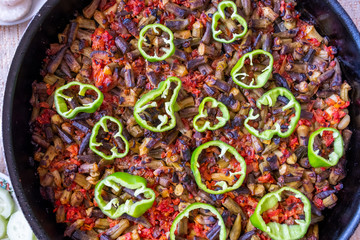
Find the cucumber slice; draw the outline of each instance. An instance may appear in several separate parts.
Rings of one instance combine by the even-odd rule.
[[[4,217],[0,216],[0,238],[4,238],[6,235],[6,229],[7,221]]]
[[[34,239],[34,235],[27,221],[21,211],[16,211],[10,218],[7,227],[7,234],[10,240],[32,240]]]
[[[6,190],[0,187],[0,215],[4,217],[6,220],[10,216],[14,209],[14,202],[12,198],[11,197],[10,193]]]

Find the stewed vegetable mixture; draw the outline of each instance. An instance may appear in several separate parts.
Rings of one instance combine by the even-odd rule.
[[[56,221],[65,225],[64,236],[79,240],[182,239],[258,240],[271,239],[319,239],[318,223],[324,219],[321,211],[335,206],[343,186],[341,181],[345,176],[345,155],[352,133],[348,128],[350,117],[348,113],[350,85],[342,78],[336,47],[329,45],[329,38],[318,33],[312,22],[301,18],[296,0],[92,0],[58,35],[58,42],[50,44],[41,73],[44,79],[33,82],[31,127],[35,161],[41,185],[41,196],[53,203]]]

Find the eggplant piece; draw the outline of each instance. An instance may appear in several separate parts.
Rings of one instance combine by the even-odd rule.
[[[90,113],[80,113],[71,120],[80,120],[89,119],[91,115]]]
[[[128,63],[126,63],[125,67],[125,71],[124,75],[125,85],[129,88],[135,87],[135,81],[134,77],[135,78],[133,70],[130,64]]]
[[[188,2],[190,6],[190,8],[192,11],[200,9],[202,9],[206,8],[209,3],[209,0],[189,0]]]
[[[112,56],[113,58],[113,55],[105,51],[104,51],[98,50],[100,51],[93,51],[90,55],[91,58],[94,58],[100,60],[109,61]]]
[[[206,22],[206,29],[204,34],[201,40],[201,42],[205,44],[209,44],[212,38],[212,33],[211,24],[210,22]]]
[[[288,73],[293,81],[302,82],[307,80],[306,74],[303,73],[289,72]]]
[[[210,240],[214,240],[217,239],[220,233],[221,227],[220,229],[220,225],[216,224],[206,233],[206,237]]]
[[[58,129],[58,134],[65,143],[70,144],[74,141],[73,140],[71,136],[67,133],[61,129],[61,128],[56,125],[57,131]]]
[[[289,39],[290,38],[294,38],[298,33],[299,32],[299,28],[293,28],[295,29],[291,29],[284,31],[276,33],[273,34],[273,37],[285,38]]]
[[[286,176],[284,178],[284,182],[286,183],[297,182],[301,180],[301,177]]]
[[[90,4],[83,9],[83,15],[87,18],[91,18],[94,14],[99,5],[99,4],[101,0],[93,0]]]
[[[328,191],[324,191],[317,194],[315,196],[321,199],[327,198],[329,196],[334,193],[336,193],[336,190],[326,190]]]
[[[125,18],[122,23],[129,32],[129,33],[135,37],[138,37],[139,35],[139,30],[136,23],[130,19],[129,18]]]
[[[306,63],[311,61],[314,56],[316,52],[316,50],[311,48],[310,50],[309,48],[309,50],[303,59],[304,62]]]
[[[217,89],[226,93],[229,93],[231,89],[231,87],[227,82],[220,80],[219,80],[212,78],[208,78],[205,82],[207,83],[205,84],[211,87],[213,87]]]
[[[70,25],[69,31],[67,39],[67,45],[70,47],[75,40],[77,36],[77,32],[79,27],[79,24],[76,22],[72,22]]]
[[[206,76],[212,74],[214,71],[212,67],[208,64],[202,64],[204,65],[200,65],[198,68],[198,69],[202,75]]]
[[[131,51],[126,54],[127,58],[131,61],[133,61],[141,55],[139,50],[138,49],[134,49],[136,50]]]
[[[222,45],[224,49],[224,50],[228,56],[227,57],[229,56],[230,57],[232,56],[234,51],[235,51],[234,47],[230,44],[223,43]]]
[[[121,36],[117,36],[115,39],[115,44],[120,51],[124,54],[125,54],[131,50],[130,46],[129,45],[126,40],[124,40]]]
[[[310,224],[312,225],[320,222],[324,220],[324,216],[322,215],[320,216],[312,216],[311,219],[311,223]]]
[[[216,48],[203,43],[200,43],[198,49],[198,53],[203,56],[206,55],[213,56],[217,56],[218,54],[218,52]]]
[[[301,111],[300,118],[304,118],[310,120],[313,118],[313,113],[308,111],[302,110]]]
[[[198,68],[200,65],[208,63],[207,62],[207,57],[202,56],[198,56],[198,57],[192,59],[187,62],[187,69],[191,70],[194,69]]]
[[[251,19],[249,22],[249,26],[250,28],[259,29],[264,29],[268,28],[271,24],[271,22],[267,19]]]
[[[156,74],[155,71],[153,71],[150,67],[146,67],[146,75],[150,82],[154,87],[158,87],[157,86],[159,82]]]
[[[99,239],[100,240],[111,240],[113,239],[109,236],[105,234],[102,234]]]
[[[64,46],[57,52],[55,56],[49,63],[47,67],[48,74],[49,73],[53,73],[57,70],[61,63],[64,57],[65,53],[68,48],[68,46]]]
[[[215,88],[211,87],[206,84],[204,84],[203,87],[204,91],[210,96],[214,96],[219,94],[219,91]]]
[[[65,61],[62,61],[60,67],[61,70],[67,77],[72,78],[71,70],[70,69],[68,65],[67,65]]]
[[[272,37],[270,33],[267,33],[263,35],[262,40],[263,44],[262,45],[262,49],[265,51],[270,52],[272,45]]]
[[[301,159],[307,157],[307,147],[303,146],[299,146],[294,152],[297,158],[297,159]]]
[[[98,208],[95,207],[91,212],[90,217],[99,218],[105,218],[105,214]]]
[[[162,139],[162,141],[165,145],[169,145],[173,143],[177,138],[179,133],[179,131],[174,130],[170,132]]]
[[[79,160],[84,161],[82,162],[93,163],[98,162],[102,159],[97,155],[93,154],[94,155],[79,155],[77,156]]]
[[[146,198],[142,195],[144,194],[137,194],[139,195],[135,196],[135,190],[123,187],[122,190],[127,193],[133,197],[138,198],[139,200],[143,200]]]
[[[321,216],[322,214],[321,210],[317,207],[316,206],[311,200],[311,210],[312,214],[313,214],[317,216]]]
[[[132,221],[138,223],[142,225],[146,228],[151,228],[152,226],[152,224],[143,216],[136,218],[131,216],[127,214],[124,214],[120,217],[128,219],[130,221]]]
[[[54,136],[53,131],[50,125],[49,123],[49,125],[45,127],[45,135],[47,140],[50,141],[52,140]]]
[[[88,146],[91,135],[91,132],[90,132],[86,134],[81,143],[79,149],[79,155],[81,155]]]
[[[283,87],[289,90],[290,92],[291,90],[288,83],[286,79],[278,73],[274,73],[273,76],[276,82],[276,85],[280,87]]]
[[[259,32],[255,39],[253,44],[253,48],[256,49],[260,48],[261,41],[263,34],[262,32]]]
[[[243,8],[243,11],[246,16],[250,16],[252,12],[252,9],[251,0],[241,0],[241,4]]]
[[[90,131],[90,127],[85,123],[84,123],[77,121],[72,121],[72,125],[79,130],[85,133],[88,133],[86,132]]]
[[[271,157],[267,157],[266,161],[268,162],[271,169],[272,170],[278,170],[279,168],[279,164],[278,159],[276,155],[272,155]]]
[[[252,236],[255,235],[256,231],[254,230],[250,230],[252,231],[247,232],[238,239],[239,240],[247,240],[251,239]]]
[[[182,61],[187,61],[187,56],[185,52],[179,49],[176,49],[173,56],[171,57],[174,57]]]
[[[333,69],[331,69],[327,71],[320,75],[317,80],[320,84],[323,82],[324,82],[329,79],[335,74],[335,70]]]
[[[345,151],[349,148],[349,144],[353,133],[351,130],[347,129],[345,129],[342,134],[343,136],[344,145],[344,149]]]
[[[177,5],[177,4],[171,2],[167,2],[165,6],[165,10],[173,14],[178,17],[183,19],[185,18],[191,13],[189,9],[185,7]]]
[[[50,145],[50,143],[49,143],[39,135],[37,134],[33,134],[32,137],[32,141],[33,141],[40,146],[45,149],[47,149]]]
[[[166,20],[164,25],[173,31],[180,31],[186,29],[186,28],[189,24],[189,20],[187,19],[176,19],[172,20]]]

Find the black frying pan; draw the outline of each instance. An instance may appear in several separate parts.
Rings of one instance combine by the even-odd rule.
[[[3,123],[3,131],[4,149],[9,172],[19,203],[35,233],[39,239],[62,239],[64,227],[55,223],[55,216],[52,212],[52,207],[49,202],[42,200],[39,192],[40,186],[33,163],[29,158],[32,154],[31,138],[28,122],[30,118],[31,108],[29,101],[31,94],[31,85],[33,81],[42,79],[39,73],[46,48],[53,42],[57,42],[57,33],[62,31],[67,23],[73,16],[76,10],[80,10],[91,1],[82,0],[49,0],[30,24],[22,39],[14,57],[8,78],[4,100]],[[350,111],[352,119],[351,127],[354,133],[350,149],[347,153],[348,161],[347,166],[348,172],[344,184],[344,188],[339,195],[339,200],[335,208],[325,213],[326,218],[320,225],[320,239],[349,239],[359,222],[360,218],[360,165],[360,125],[359,110],[360,100],[359,96],[360,84],[360,35],[352,21],[336,0],[299,0],[299,10],[303,12],[304,17],[316,21],[321,33],[329,36],[333,44],[337,46],[339,50],[344,76],[353,87]]]

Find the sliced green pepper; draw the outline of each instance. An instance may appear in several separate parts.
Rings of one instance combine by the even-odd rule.
[[[193,125],[197,132],[203,132],[207,130],[215,130],[220,128],[226,125],[226,122],[230,119],[230,115],[228,110],[226,106],[222,103],[211,97],[208,97],[204,98],[199,106],[199,114],[194,117],[193,121]],[[211,108],[215,108],[217,107],[221,110],[222,114],[221,118],[220,116],[216,117],[216,118],[219,122],[216,124],[212,125],[212,123],[208,120],[202,125],[200,126],[197,121],[202,118],[204,118],[208,117],[208,113],[206,109],[205,108],[206,103],[210,102],[211,104]]]
[[[175,233],[177,229],[177,226],[182,219],[184,218],[188,218],[191,211],[195,210],[196,209],[203,209],[208,210],[215,215],[218,219],[218,224],[220,228],[219,240],[225,240],[226,238],[226,227],[224,221],[222,217],[215,207],[212,206],[208,204],[196,202],[192,204],[187,207],[179,214],[177,216],[174,220],[171,227],[170,232],[170,240],[175,240],[176,238]]]
[[[284,187],[279,190],[271,193],[266,194],[259,202],[256,208],[254,214],[250,218],[252,225],[261,230],[267,233],[272,239],[277,240],[293,240],[302,238],[306,233],[310,224],[311,220],[311,204],[308,198],[303,194],[299,191],[289,187]],[[282,200],[281,195],[283,191],[288,191],[294,193],[296,198],[300,199],[304,205],[305,220],[295,220],[296,225],[292,225],[282,224],[274,222],[270,222],[266,224],[262,217],[262,213],[276,206],[276,204]]]
[[[246,89],[254,89],[263,87],[271,76],[272,73],[274,60],[272,54],[263,50],[257,50],[244,54],[233,68],[231,71],[232,80],[238,85]],[[245,62],[249,57],[250,61],[250,65],[253,66],[253,57],[258,55],[266,55],[270,60],[269,65],[264,69],[260,75],[256,76],[253,77],[249,85],[241,81],[242,80],[243,80],[247,77],[249,77],[249,74],[240,71],[245,66]],[[239,80],[238,78],[240,75],[241,79]]]
[[[231,1],[223,1],[218,4],[218,11],[213,15],[212,20],[212,27],[213,37],[216,41],[224,43],[231,43],[235,41],[237,39],[242,37],[246,34],[248,29],[246,20],[238,14],[237,13],[237,7],[235,3]],[[223,32],[220,30],[216,30],[220,19],[226,19],[225,10],[227,8],[232,8],[233,12],[231,16],[231,20],[236,20],[241,24],[244,29],[240,34],[234,33],[233,32],[233,37],[229,40],[224,39],[217,37]]]
[[[344,152],[344,146],[343,139],[340,133],[337,129],[331,128],[321,128],[316,131],[312,133],[309,139],[308,148],[308,155],[309,163],[310,163],[312,167],[316,168],[321,167],[329,167],[334,166],[338,163],[339,159],[343,156]],[[317,135],[318,135],[322,136],[324,131],[329,131],[333,132],[334,144],[334,150],[330,155],[329,153],[328,159],[326,159],[319,155],[319,150],[314,151],[314,142]]]
[[[127,155],[129,151],[129,144],[125,137],[122,134],[123,127],[120,121],[117,119],[113,117],[108,116],[104,116],[94,126],[92,132],[89,142],[89,146],[91,150],[101,157],[106,160],[112,160],[115,158],[121,158]],[[105,132],[109,133],[108,124],[107,126],[107,121],[110,121],[114,123],[118,126],[118,132],[116,132],[113,136],[114,139],[119,138],[123,141],[125,145],[125,149],[124,152],[120,153],[117,148],[115,143],[114,147],[110,150],[112,154],[111,155],[107,155],[103,152],[97,149],[97,147],[99,147],[103,145],[101,142],[97,142],[97,138],[100,128],[102,128]]]
[[[134,117],[137,123],[144,128],[154,132],[164,132],[170,130],[176,126],[176,119],[174,114],[178,109],[176,102],[178,94],[181,88],[181,80],[176,77],[169,77],[166,81],[160,82],[158,88],[151,91],[145,94],[139,99],[135,105],[134,110]],[[156,126],[152,126],[144,119],[139,115],[146,110],[152,108],[156,108],[159,104],[154,100],[159,97],[163,99],[167,99],[171,88],[172,83],[177,84],[170,98],[170,100],[164,103],[165,109],[166,114],[157,116],[161,123]],[[149,102],[154,101],[151,103]]]
[[[149,208],[151,208],[155,200],[155,194],[153,190],[146,187],[147,184],[146,179],[139,176],[133,175],[123,172],[117,172],[108,176],[104,179],[96,184],[95,188],[94,193],[95,200],[102,212],[109,217],[113,219],[119,218],[123,214],[127,214],[133,217],[137,218],[144,214]],[[132,199],[127,199],[122,205],[119,201],[119,198],[114,198],[108,202],[103,199],[102,195],[103,189],[106,186],[118,192],[121,190],[121,186],[135,191],[134,194],[136,198],[138,196],[143,193],[144,199],[141,200],[134,203]]]
[[[246,173],[246,164],[244,160],[241,155],[237,152],[235,148],[223,142],[219,141],[211,141],[197,147],[194,151],[191,158],[191,169],[193,173],[196,182],[199,188],[211,194],[222,194],[236,189],[240,187],[245,179]],[[226,152],[230,152],[240,164],[241,170],[237,172],[230,173],[230,176],[240,175],[235,184],[229,187],[226,181],[220,181],[215,184],[223,189],[218,191],[210,189],[202,182],[201,173],[199,169],[200,165],[198,161],[202,151],[213,146],[220,148],[221,152],[218,158],[222,158],[226,153]]]
[[[271,140],[275,134],[280,137],[284,138],[288,137],[293,133],[300,118],[301,108],[300,104],[297,101],[291,92],[285,88],[277,87],[267,92],[258,99],[256,103],[257,106],[260,110],[262,105],[265,105],[271,107],[275,106],[278,96],[285,96],[289,101],[283,108],[282,106],[282,111],[285,111],[291,108],[295,108],[295,116],[292,117],[289,123],[288,130],[282,133],[280,124],[277,122],[274,123],[275,129],[271,129],[261,132],[248,124],[249,120],[254,120],[258,118],[259,114],[255,116],[253,114],[254,110],[250,109],[249,115],[245,121],[244,125],[249,132],[259,138],[267,140]]]
[[[169,57],[173,55],[175,51],[174,36],[172,31],[164,25],[156,23],[157,24],[150,24],[144,27],[140,32],[138,43],[138,49],[143,57],[150,62],[162,61]],[[160,32],[156,29],[158,28],[165,32],[169,34],[169,39],[167,39],[163,38],[165,43],[169,44],[169,48],[165,52],[161,57],[154,53],[154,56],[149,56],[143,48],[143,43],[149,41],[146,37],[146,32],[150,29],[152,29],[156,34],[160,34]]]
[[[101,91],[97,88],[95,86],[74,81],[67,84],[59,88],[55,91],[54,98],[54,103],[58,114],[65,118],[71,119],[75,117],[78,113],[82,112],[91,113],[95,112],[101,105],[103,101],[104,97]],[[73,109],[69,109],[67,102],[73,101],[73,97],[65,95],[64,91],[74,86],[78,86],[79,88],[78,95],[83,98],[88,90],[96,91],[97,96],[96,100],[91,103],[80,106]]]

